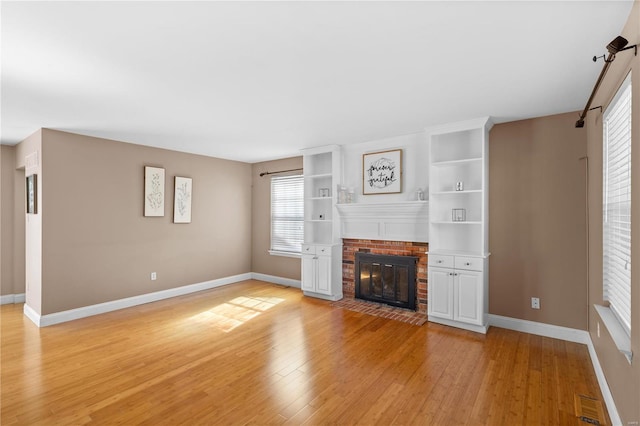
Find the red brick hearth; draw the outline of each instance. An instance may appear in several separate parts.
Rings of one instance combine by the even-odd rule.
[[[355,276],[354,271],[355,253],[362,250],[375,254],[405,256],[414,256],[418,258],[417,271],[416,299],[417,311],[426,314],[427,312],[427,257],[428,243],[373,240],[347,239],[343,239],[343,297],[354,299],[355,295]]]

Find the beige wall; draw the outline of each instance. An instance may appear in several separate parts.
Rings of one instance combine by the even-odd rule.
[[[505,316],[578,329],[587,330],[586,229],[586,161],[580,158],[586,156],[586,134],[584,129],[574,129],[577,113],[564,114],[495,125],[490,134],[489,201],[490,255],[490,313]],[[531,297],[540,297],[541,310],[531,309]]]
[[[42,205],[42,315],[249,272],[251,265],[251,168],[248,164],[89,137],[45,129],[42,133],[43,166]],[[143,190],[145,165],[165,167],[165,217],[143,217]],[[172,224],[174,181],[175,175],[193,178],[192,224]],[[157,281],[150,281],[150,272],[157,272]]]
[[[588,188],[589,192],[589,329],[599,361],[602,367],[611,390],[623,424],[637,424],[640,420],[640,213],[640,112],[640,56],[634,56],[633,50],[617,54],[593,102],[593,106],[601,105],[606,108],[627,74],[632,70],[632,230],[631,246],[633,267],[631,277],[632,293],[631,346],[634,356],[632,366],[617,349],[610,336],[593,307],[594,304],[601,304],[603,299],[602,286],[602,113],[598,110],[589,112],[585,121],[588,142],[589,170]],[[640,43],[640,2],[636,1],[622,34],[631,44]],[[600,322],[600,337],[597,336],[597,326]],[[605,44],[611,40],[604,40]]]
[[[24,198],[25,190],[24,169],[16,170],[16,150],[15,146],[0,145],[0,295],[19,295],[25,293],[25,204]]]
[[[24,167],[19,169],[13,169],[14,182],[13,215],[13,245],[12,249],[13,253],[13,294],[25,294],[25,203],[26,205],[25,195],[26,191]]]
[[[0,148],[0,295],[8,295],[13,294],[13,198],[13,172],[15,161],[15,150],[13,147],[1,145]]]
[[[280,256],[273,256],[268,253],[270,246],[270,189],[271,175],[259,176],[262,172],[286,170],[302,168],[302,156],[286,159],[257,163],[252,164],[252,198],[253,202],[252,235],[252,272],[259,273],[297,280],[300,280],[301,268],[300,259]],[[285,176],[288,174],[279,174],[276,176]],[[301,172],[288,173],[296,174]]]
[[[25,219],[24,227],[25,231],[24,247],[25,253],[25,289],[27,305],[37,313],[41,313],[42,305],[42,267],[42,214],[43,210],[42,199],[43,184],[42,161],[42,131],[38,130],[15,147],[15,160],[17,169],[24,169],[25,175],[37,174],[37,214],[26,214],[24,209],[21,213]],[[27,156],[36,156],[28,165],[26,161]],[[18,247],[14,245],[14,257]],[[16,212],[20,208],[16,205]]]

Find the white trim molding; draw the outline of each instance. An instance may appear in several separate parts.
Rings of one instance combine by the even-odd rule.
[[[586,344],[591,342],[590,336],[587,331],[525,320],[489,314],[489,324],[492,326],[518,331],[541,336],[554,338],[577,343]]]
[[[253,279],[267,282],[281,285],[290,287],[301,288],[301,281],[297,280],[270,275],[259,273],[251,273],[251,278]]]
[[[627,335],[625,330],[621,323],[610,308],[601,305],[595,304],[594,307],[608,331],[618,349],[625,357],[630,364],[632,363],[633,353],[631,347],[631,340],[629,335]]]
[[[246,273],[237,275],[190,285],[170,289],[107,302],[44,315],[39,314],[25,303],[24,308],[24,314],[39,327],[43,327],[83,318],[139,305],[206,290],[242,281],[252,279],[252,273]]]
[[[600,388],[610,417],[613,425],[622,425],[622,421],[618,413],[613,396],[608,385],[604,372],[599,362],[596,351],[591,339],[590,338],[587,345],[592,362]]]
[[[489,315],[489,324],[492,326],[563,340],[583,344],[587,346],[598,383],[613,425],[622,425],[615,403],[596,353],[591,337],[588,331],[575,329],[542,323],[490,314]]]
[[[341,238],[398,241],[428,242],[428,228],[429,222],[427,201],[407,201],[405,202],[336,204],[337,209],[340,215],[341,227]]]
[[[237,275],[190,285],[175,288],[131,297],[50,314],[42,315],[39,314],[25,303],[23,312],[31,321],[39,327],[43,327],[122,309],[179,296],[197,292],[252,279],[258,280],[290,287],[300,288],[300,280],[291,279],[258,273],[246,273]],[[22,302],[24,302],[24,293],[22,296]]]
[[[15,304],[24,303],[26,299],[25,297],[25,293],[20,293],[22,294],[16,294],[4,295],[0,296],[0,305],[11,304]]]

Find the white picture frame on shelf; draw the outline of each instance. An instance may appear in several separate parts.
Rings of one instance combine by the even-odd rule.
[[[145,166],[144,171],[145,175],[144,188],[144,217],[164,217],[164,211],[165,179],[165,169],[156,167]]]
[[[192,188],[192,178],[175,176],[174,204],[174,223],[191,223]]]
[[[362,171],[363,181],[363,195],[402,193],[402,149],[393,150],[363,154],[363,167]]]

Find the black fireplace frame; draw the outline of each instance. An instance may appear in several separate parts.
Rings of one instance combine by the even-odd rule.
[[[355,252],[355,298],[374,302],[387,304],[391,306],[409,309],[416,310],[417,266],[418,257],[412,256],[406,256],[386,255],[363,252]],[[394,293],[397,293],[397,267],[406,267],[408,284],[407,295],[407,302],[386,298],[383,293],[380,297],[373,294],[371,288],[373,281],[371,278],[371,274],[372,267],[369,271],[369,292],[361,292],[361,265],[368,263],[393,268],[393,279]]]

